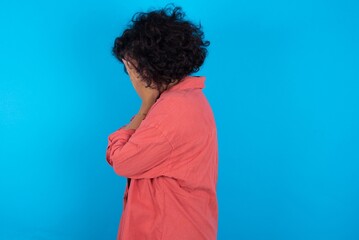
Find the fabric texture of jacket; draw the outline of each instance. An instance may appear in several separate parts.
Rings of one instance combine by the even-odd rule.
[[[107,162],[113,167],[115,174],[128,178],[123,199],[123,210],[118,229],[117,240],[217,240],[218,218],[218,205],[216,191],[218,167],[218,149],[216,125],[212,110],[203,92],[205,77],[188,75],[180,82],[163,92],[149,110],[146,117],[137,129],[124,129],[125,125],[109,135],[106,156]]]

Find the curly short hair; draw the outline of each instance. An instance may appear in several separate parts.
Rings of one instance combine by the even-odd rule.
[[[151,87],[152,83],[160,92],[167,89],[169,84],[175,82],[182,80],[185,76],[198,71],[202,65],[208,53],[206,47],[210,45],[210,42],[203,39],[204,35],[201,24],[197,26],[191,22],[184,19],[185,14],[180,6],[175,6],[171,3],[161,9],[148,12],[136,12],[127,26],[128,28],[123,31],[122,35],[116,38],[112,49],[112,53],[121,63],[123,58],[133,64],[143,80],[147,83],[146,87]],[[168,5],[173,5],[173,9]],[[134,60],[136,64],[130,61]]]

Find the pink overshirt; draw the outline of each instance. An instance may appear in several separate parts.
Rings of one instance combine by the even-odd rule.
[[[188,75],[179,83],[164,91],[150,109],[145,118],[137,129],[124,129],[125,125],[109,135],[106,156],[107,161],[113,168],[116,174],[128,178],[123,199],[123,212],[121,217],[117,236],[117,240],[213,240],[217,239],[218,219],[218,203],[216,193],[216,189],[218,170],[218,150],[216,125],[213,112],[203,92],[205,77]]]

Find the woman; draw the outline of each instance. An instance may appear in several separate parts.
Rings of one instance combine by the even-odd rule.
[[[135,89],[142,101],[139,111],[131,118],[130,122],[109,135],[106,159],[113,168],[116,174],[128,178],[123,200],[123,211],[120,221],[117,239],[122,240],[213,240],[217,238],[218,218],[218,209],[216,191],[218,160],[217,132],[212,110],[203,92],[205,77],[188,75],[198,71],[206,56],[209,41],[203,41],[203,33],[199,27],[183,19],[184,15],[179,6],[172,10],[167,6],[163,9],[140,14],[132,20],[133,24],[123,32],[122,36],[116,38],[113,50],[114,55],[123,63]]]

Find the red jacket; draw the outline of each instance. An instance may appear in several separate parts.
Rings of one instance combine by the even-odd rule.
[[[218,205],[216,193],[216,189],[218,170],[218,150],[216,125],[212,110],[203,92],[205,76],[187,76],[179,83],[164,91],[150,109],[145,118],[137,129],[124,129],[125,125],[109,135],[106,156],[107,161],[113,168],[116,174],[128,178],[123,200],[123,212],[121,217],[118,231],[117,240],[213,240],[217,239],[218,219]]]

